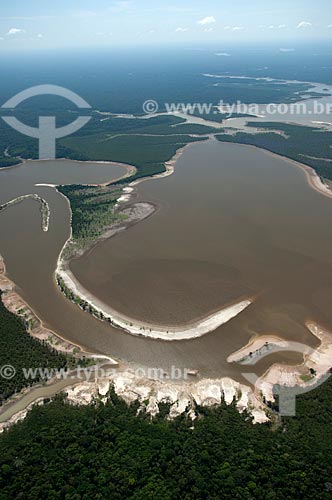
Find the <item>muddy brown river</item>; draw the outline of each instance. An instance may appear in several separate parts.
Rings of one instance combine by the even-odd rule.
[[[21,166],[0,171],[0,204],[22,194],[36,193],[46,199],[51,209],[50,229],[47,233],[41,231],[40,207],[29,199],[0,214],[0,252],[4,258],[9,278],[15,282],[19,292],[47,326],[64,337],[93,352],[105,354],[133,365],[148,367],[161,367],[168,371],[171,366],[199,369],[200,376],[218,377],[227,375],[242,382],[243,367],[227,364],[226,357],[244,345],[255,334],[275,334],[315,346],[316,341],[303,325],[308,318],[332,330],[332,237],[329,230],[332,216],[332,200],[311,188],[303,171],[282,158],[278,158],[258,149],[212,141],[190,145],[178,161],[173,176],[145,181],[138,185],[135,200],[151,201],[158,206],[158,210],[149,218],[110,239],[100,243],[85,255],[71,262],[71,270],[86,289],[121,313],[142,321],[159,325],[176,325],[194,321],[244,297],[254,297],[254,304],[228,323],[200,338],[190,340],[167,342],[136,337],[98,321],[69,302],[59,291],[53,278],[58,256],[69,235],[69,210],[67,201],[51,187],[34,187],[35,183],[95,183],[117,178],[125,173],[124,168],[119,165],[77,163],[72,161],[29,162]],[[255,370],[261,374],[273,361],[294,362],[301,359],[290,352],[268,356],[258,364]]]

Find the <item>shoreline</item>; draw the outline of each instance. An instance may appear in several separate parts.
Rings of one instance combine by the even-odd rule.
[[[159,403],[168,403],[170,407],[168,418],[173,419],[185,412],[193,421],[196,417],[194,410],[195,404],[209,407],[219,405],[224,400],[228,406],[234,401],[239,412],[249,410],[255,424],[269,421],[266,411],[266,406],[254,392],[250,386],[227,377],[194,381],[187,379],[180,382],[173,380],[165,380],[143,376],[132,370],[119,368],[118,370],[101,377],[92,376],[75,378],[75,372],[71,374],[73,378],[48,381],[44,386],[40,384],[23,390],[5,403],[0,409],[0,434],[7,428],[26,417],[27,413],[34,405],[39,404],[46,398],[51,398],[61,391],[66,392],[66,401],[70,404],[80,405],[89,404],[98,396],[104,404],[107,400],[107,394],[112,383],[116,394],[124,400],[127,405],[135,401],[139,401],[139,411],[146,411],[151,417],[155,417],[159,412]],[[95,369],[98,374],[98,366],[92,368],[91,375]]]
[[[262,149],[272,156],[282,158],[289,163],[294,166],[302,170],[307,178],[308,183],[314,190],[327,197],[332,198],[332,191],[324,183],[321,178],[313,168],[309,166],[285,156],[279,155],[268,150],[261,148],[257,149]]]
[[[135,166],[121,162],[104,160],[79,160],[63,157],[62,158],[48,159],[18,158],[20,161],[20,163],[14,165],[10,165],[6,167],[0,167],[0,171],[20,167],[30,162],[49,162],[58,161],[63,162],[68,161],[76,163],[80,163],[87,164],[85,163],[100,164],[119,165],[125,168],[134,169],[138,170]],[[122,179],[122,177],[113,181],[108,181],[107,184],[111,182],[116,182]],[[95,185],[100,185],[99,183]],[[90,184],[93,185],[95,184]]]
[[[156,340],[171,341],[175,341],[188,340],[201,337],[215,330],[219,327],[233,319],[253,303],[253,299],[247,299],[227,306],[198,320],[182,325],[170,327],[142,322],[120,313],[98,299],[87,291],[79,282],[68,268],[58,269],[58,274],[61,278],[68,289],[87,303],[93,307],[97,314],[102,314],[102,321],[109,321],[115,327],[119,328],[127,333],[132,335]]]
[[[305,176],[307,180],[309,186],[317,192],[327,197],[332,198],[332,192],[327,185],[323,182],[321,178],[313,168],[298,161],[277,153],[275,153],[267,149],[255,145],[235,142],[219,141],[223,144],[235,144],[240,146],[247,147],[259,150],[264,152],[268,155],[275,158],[282,159],[291,165],[301,169]]]

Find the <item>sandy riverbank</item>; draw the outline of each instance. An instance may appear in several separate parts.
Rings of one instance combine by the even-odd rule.
[[[94,308],[97,313],[102,313],[104,320],[110,320],[113,326],[119,327],[128,333],[136,336],[140,336],[157,340],[172,341],[188,340],[200,337],[215,330],[235,317],[248,307],[253,302],[252,299],[246,299],[234,304],[228,306],[204,318],[188,324],[174,327],[163,326],[140,322],[128,316],[123,315],[98,299],[83,287],[66,265],[62,263],[62,267],[58,267],[57,272],[67,287],[77,296],[85,301]]]
[[[265,407],[248,386],[237,382],[229,378],[209,379],[194,381],[187,380],[179,382],[150,379],[137,375],[133,370],[118,370],[109,378],[93,383],[84,383],[76,386],[68,395],[69,400],[76,404],[81,400],[82,394],[86,403],[91,401],[97,390],[101,396],[106,395],[112,382],[116,394],[124,399],[128,404],[138,400],[141,404],[139,411],[143,409],[153,417],[159,413],[158,403],[171,403],[169,417],[174,418],[184,413],[195,420],[194,405],[210,406],[219,405],[223,399],[228,404],[232,404],[234,400],[239,411],[250,409],[256,423],[266,422],[268,418],[265,412]]]
[[[273,335],[262,335],[264,336],[255,337],[245,346],[228,356],[227,361],[228,363],[232,363],[236,362],[242,364],[254,364],[261,358],[274,352],[278,352],[285,349],[290,343],[280,337]]]
[[[83,356],[87,358],[97,359],[101,357],[100,355],[95,354],[85,351],[80,345],[72,343],[63,338],[57,333],[45,327],[40,319],[37,315],[15,290],[15,284],[7,277],[6,273],[5,262],[0,254],[0,289],[2,292],[2,302],[8,310],[22,318],[26,322],[28,332],[32,337],[45,342],[51,347],[60,352],[71,355],[77,358],[81,358]],[[107,356],[102,356],[102,359],[106,360],[110,363],[116,366],[118,362]]]
[[[92,377],[88,380],[76,379],[51,381],[45,386],[37,386],[26,389],[6,403],[0,410],[0,432],[26,417],[29,410],[36,404],[41,404],[45,398],[52,398],[57,392],[64,391],[67,395],[68,402],[77,405],[84,405],[89,404],[97,397],[101,397],[102,402],[106,402],[109,389],[112,383],[116,394],[129,404],[137,400],[140,404],[138,412],[145,410],[152,418],[159,413],[159,403],[170,403],[170,409],[168,418],[173,419],[185,412],[193,421],[196,417],[194,409],[196,404],[203,406],[212,406],[219,405],[223,399],[229,406],[234,400],[239,411],[249,410],[253,417],[255,423],[262,423],[268,421],[265,406],[253,392],[249,386],[236,382],[230,378],[208,379],[197,381],[188,380],[179,382],[154,379],[140,376],[135,371],[128,369],[118,369],[109,375],[98,378]]]
[[[296,161],[284,156],[280,155],[264,150],[270,155],[278,158],[282,158],[290,164],[296,167],[301,169],[304,173],[307,179],[308,183],[314,190],[327,197],[332,198],[332,192],[319,176],[313,168],[302,163]]]

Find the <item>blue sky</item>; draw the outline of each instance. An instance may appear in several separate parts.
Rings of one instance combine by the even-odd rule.
[[[134,45],[147,44],[153,46],[160,43],[203,43],[214,42],[233,43],[248,41],[270,41],[315,40],[332,39],[332,0],[165,0],[68,0],[11,0],[2,2],[0,14],[0,50],[9,49],[103,46]]]

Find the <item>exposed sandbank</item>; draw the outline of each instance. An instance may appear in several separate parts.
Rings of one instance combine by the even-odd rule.
[[[231,363],[236,362],[242,364],[255,364],[258,360],[264,356],[283,350],[288,346],[288,342],[280,337],[273,335],[262,335],[264,336],[255,337],[245,346],[228,356],[227,362]]]
[[[274,401],[273,389],[275,385],[290,387],[298,387],[308,389],[313,388],[328,376],[332,367],[332,333],[312,321],[307,321],[306,326],[311,333],[320,341],[320,345],[315,349],[307,345],[289,341],[283,340],[278,337],[270,336],[262,336],[230,356],[228,360],[237,360],[242,364],[247,364],[241,356],[248,353],[248,349],[254,345],[259,349],[266,341],[270,342],[275,347],[274,351],[282,351],[297,352],[303,354],[303,360],[302,364],[292,366],[278,363],[273,364],[262,376],[253,381],[256,394],[261,394],[265,397],[267,401]],[[260,354],[259,359],[271,353],[263,350]]]

